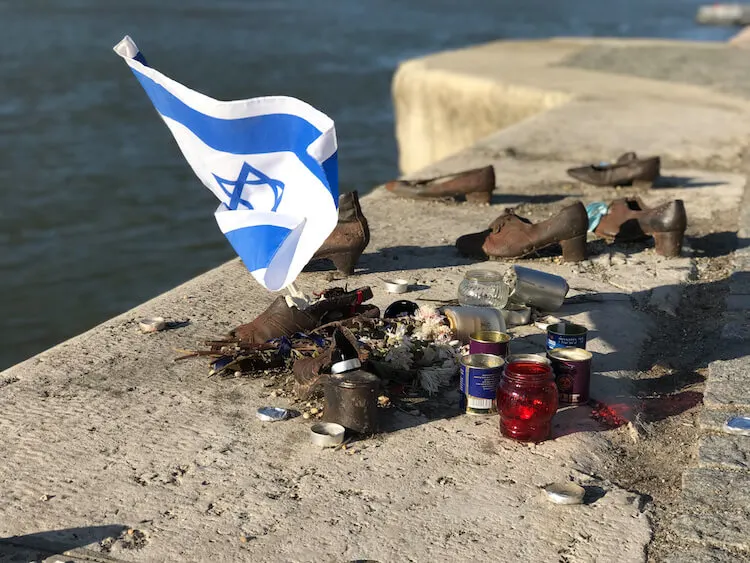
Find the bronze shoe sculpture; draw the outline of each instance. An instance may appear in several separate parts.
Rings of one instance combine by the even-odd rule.
[[[655,249],[658,254],[667,257],[679,256],[681,249],[687,224],[687,216],[683,200],[674,200],[652,208],[647,208],[639,198],[624,198],[613,201],[610,205],[606,215],[602,216],[599,223],[594,229],[594,233],[611,241],[631,242],[645,239],[649,236],[653,236],[655,241]]]
[[[455,244],[460,252],[467,256],[486,258],[519,258],[557,243],[561,244],[563,260],[567,262],[577,262],[586,259],[586,238],[588,227],[588,218],[586,210],[581,202],[576,202],[551,218],[533,225],[529,220],[515,214],[512,209],[506,209],[505,213],[493,221],[488,230],[460,237]]]
[[[640,183],[651,185],[660,176],[660,157],[656,156],[644,158],[638,158],[635,152],[628,152],[619,157],[615,163],[602,163],[568,169],[567,173],[576,180],[596,186],[625,186]]]
[[[412,180],[395,180],[385,184],[386,189],[399,196],[414,199],[435,199],[464,197],[467,201],[475,203],[490,203],[491,195],[495,187],[495,175],[493,165],[428,179]]]
[[[230,332],[230,336],[237,339],[244,344],[260,344],[282,336],[290,336],[297,332],[305,332],[313,329],[320,325],[323,320],[336,320],[356,315],[362,303],[372,298],[373,294],[370,287],[363,287],[353,291],[332,290],[324,294],[324,298],[312,304],[304,311],[294,306],[290,307],[283,296],[279,296],[270,306],[253,321],[239,326]]]
[[[369,225],[361,209],[357,191],[339,195],[338,222],[334,230],[315,254],[311,260],[329,259],[341,273],[347,276],[352,274],[360,256],[369,243],[370,238]]]

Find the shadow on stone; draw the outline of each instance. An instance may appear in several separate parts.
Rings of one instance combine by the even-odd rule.
[[[692,177],[680,176],[661,176],[653,183],[653,188],[691,188],[708,187],[722,185],[726,185],[728,182],[706,181],[700,181]]]
[[[583,504],[588,505],[593,504],[606,495],[606,490],[599,486],[584,486],[585,494],[584,492]]]
[[[398,246],[383,248],[374,253],[363,255],[360,260],[358,267],[364,269],[364,273],[382,273],[397,271],[459,266],[471,264],[477,261],[460,256],[454,245],[446,245],[430,247],[410,246]]]
[[[735,232],[724,231],[711,233],[703,236],[686,237],[696,257],[706,257],[711,258],[730,255],[736,250],[750,246],[750,239],[738,238]]]
[[[412,402],[397,401],[395,406],[381,413],[380,422],[380,432],[384,434],[422,425],[433,421],[449,419],[466,414],[459,408],[457,392],[445,392],[434,398],[418,397]],[[477,420],[487,420],[493,417],[478,416]]]
[[[21,561],[42,560],[54,555],[66,556],[66,552],[92,544],[98,544],[108,538],[116,538],[128,529],[125,525],[105,525],[44,531],[30,534],[0,538],[0,555],[11,557],[1,560],[10,562]]]
[[[501,194],[493,193],[491,200],[491,205],[510,205],[514,207],[520,204],[543,204],[552,203],[566,199],[567,195],[559,194],[543,194],[533,195],[529,194],[525,195],[517,194]],[[502,214],[503,209],[499,209],[498,215]]]

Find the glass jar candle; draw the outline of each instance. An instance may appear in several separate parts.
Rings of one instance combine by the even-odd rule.
[[[472,269],[466,272],[464,279],[460,282],[458,290],[458,300],[460,305],[467,306],[493,307],[501,310],[507,304],[509,291],[501,273],[499,272],[487,269]]]
[[[539,442],[549,437],[551,429],[551,420],[558,407],[558,393],[550,363],[545,357],[531,354],[509,356],[499,383],[497,393],[497,408],[500,414],[500,428],[502,435],[519,441],[530,442]]]

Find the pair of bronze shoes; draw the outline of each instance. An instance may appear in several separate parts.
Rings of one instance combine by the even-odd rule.
[[[623,186],[638,185],[651,187],[660,174],[660,157],[656,156],[640,158],[633,152],[629,152],[622,155],[613,163],[601,163],[572,168],[567,170],[568,175],[582,182],[597,186]]]
[[[456,248],[465,256],[483,258],[520,258],[556,244],[561,245],[563,262],[578,262],[587,258],[586,238],[589,227],[589,218],[585,206],[579,201],[565,208],[561,212],[547,220],[535,224],[525,218],[519,216],[511,209],[506,209],[505,213],[493,221],[487,230],[462,236],[456,242]],[[678,256],[681,250],[687,219],[683,200],[675,200],[653,208],[646,207],[639,199],[618,199],[612,203],[595,228],[593,233],[611,241],[626,242],[637,241],[654,236],[656,253],[669,257]]]
[[[545,221],[534,224],[527,219],[516,214],[513,209],[508,209],[491,223],[488,229],[480,232],[461,236],[456,242],[456,246],[460,253],[466,256],[480,258],[520,258],[555,244],[560,244],[564,262],[576,262],[586,259],[586,236],[588,228],[588,218],[586,210],[580,201],[565,208],[558,214]]]
[[[594,229],[594,233],[611,242],[637,242],[652,236],[655,242],[655,249],[656,253],[666,257],[675,257],[680,255],[687,223],[687,215],[683,200],[673,200],[649,209],[638,197],[617,199],[610,204],[606,215],[602,216],[598,224]]]

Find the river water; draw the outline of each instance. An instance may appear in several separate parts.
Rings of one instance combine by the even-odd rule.
[[[336,122],[342,190],[365,190],[397,174],[389,80],[399,61],[422,54],[502,38],[539,38],[553,35],[636,36],[724,41],[735,30],[698,27],[693,21],[699,0],[526,0],[522,2],[507,0],[316,0],[160,0],[0,0],[0,249],[0,370],[85,330],[231,258],[234,254],[213,220],[215,198],[195,179],[167,130],[126,65],[110,48],[126,34],[131,34],[154,66],[178,81],[221,100],[283,93],[303,99],[330,115]]]

